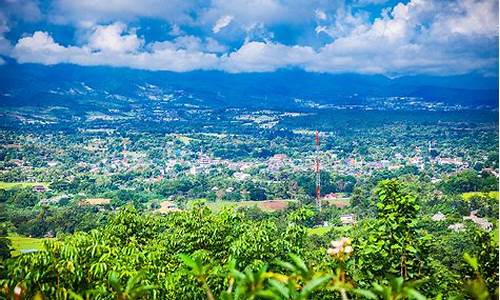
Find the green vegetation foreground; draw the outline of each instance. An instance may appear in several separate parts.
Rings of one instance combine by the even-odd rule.
[[[420,201],[397,180],[385,180],[380,183],[375,191],[378,199],[376,218],[363,220],[349,229],[334,229],[321,236],[308,234],[305,225],[315,212],[303,206],[284,215],[253,220],[247,217],[244,212],[235,212],[228,209],[215,213],[202,206],[164,216],[138,213],[132,206],[125,206],[105,225],[87,233],[79,232],[46,242],[43,250],[1,260],[0,299],[7,299],[156,299],[350,299],[354,298],[383,299],[467,298],[488,299],[498,295],[498,241],[497,226],[490,232],[484,231],[471,222],[461,231],[447,230],[418,217]]]

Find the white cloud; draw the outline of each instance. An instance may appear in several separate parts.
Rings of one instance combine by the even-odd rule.
[[[37,31],[32,36],[28,36],[20,39],[14,48],[13,55],[19,63],[39,63],[48,65],[62,63],[70,63],[82,65],[103,65],[127,67],[152,70],[187,71],[199,69],[212,69],[216,67],[218,62],[218,57],[214,54],[206,53],[193,49],[181,48],[181,46],[174,43],[156,43],[150,46],[151,51],[134,52],[135,47],[124,47],[113,48],[105,47],[97,48],[88,44],[81,47],[70,46],[66,47],[56,43],[48,33]],[[111,36],[111,40],[117,37]],[[106,41],[101,41],[107,45]],[[130,44],[125,41],[125,45]]]
[[[498,28],[488,24],[498,24],[494,20],[498,19],[498,3],[493,0],[479,2],[466,0],[461,0],[452,6],[447,2],[424,0],[413,0],[406,4],[399,3],[391,10],[386,12],[372,23],[363,22],[353,27],[347,35],[343,35],[320,49],[317,58],[305,68],[312,71],[379,73],[387,74],[408,73],[461,73],[495,67],[498,57],[484,57],[478,51],[478,46],[493,49],[498,49],[492,42],[498,43]],[[477,21],[484,23],[482,27],[477,25]],[[447,30],[441,31],[447,25]]]
[[[328,30],[326,26],[322,26],[318,25],[319,26],[316,26],[315,30],[316,34],[318,34],[322,32],[324,32],[328,34]]]
[[[91,53],[90,49],[86,48],[70,47],[65,47],[55,42],[51,36],[46,32],[37,31],[31,36],[21,38],[15,46],[12,53],[19,63],[23,63],[32,62],[46,64],[48,65],[53,64],[71,62],[80,63],[82,57],[88,57]]]
[[[221,58],[221,69],[231,72],[262,72],[273,71],[277,69],[292,66],[296,66],[300,67],[308,64],[310,60],[314,59],[315,51],[310,47],[293,46],[291,47],[280,44],[261,42],[251,42],[244,45],[236,51],[228,55]]]
[[[347,7],[340,6],[335,10],[310,9],[306,14],[310,14],[317,33],[323,32],[330,35],[334,41],[315,49],[306,45],[288,45],[275,41],[273,32],[269,31],[266,24],[289,18],[287,14],[292,9],[292,16],[300,15],[292,8],[283,7],[281,2],[270,0],[235,0],[241,7],[231,1],[214,1],[212,8],[204,15],[210,22],[209,30],[221,34],[240,26],[245,34],[246,40],[240,48],[229,52],[226,47],[213,38],[188,35],[179,30],[180,35],[171,40],[147,43],[132,30],[128,30],[124,23],[116,22],[106,26],[89,24],[80,46],[64,46],[58,43],[46,32],[38,31],[19,40],[13,50],[13,56],[20,62],[33,62],[46,64],[71,63],[86,65],[111,65],[153,70],[187,71],[200,69],[221,70],[232,72],[265,72],[288,67],[296,67],[315,72],[349,72],[393,74],[424,73],[440,74],[459,73],[474,71],[490,71],[498,65],[498,2],[491,0],[476,1],[472,0],[441,1],[433,0],[412,0],[406,4],[399,3],[391,9],[384,10],[381,16],[372,21],[363,14],[355,14]],[[2,47],[2,28],[0,22],[0,55]],[[230,23],[231,27],[223,31]],[[155,1],[147,0],[147,4]]]
[[[218,19],[213,27],[212,31],[215,33],[217,33],[222,29],[230,24],[234,17],[227,15]]]
[[[433,35],[438,36],[462,35],[469,36],[493,36],[498,35],[498,1],[490,0],[477,1],[473,0],[460,0],[455,6],[447,8],[450,10],[454,10],[454,14],[438,14],[435,22],[432,27]]]
[[[142,45],[145,42],[134,33],[136,32],[125,33],[126,25],[118,22],[113,24],[105,26],[97,26],[89,37],[88,46],[94,50],[118,52],[133,52],[138,50]]]
[[[328,24],[323,22],[315,28],[315,32],[318,34],[322,32],[326,33],[334,39],[352,34],[355,30],[357,31],[364,30],[367,25],[368,21],[367,15],[365,13],[361,13],[353,14],[350,7],[344,5],[340,5],[333,14],[332,21]]]
[[[219,56],[208,52],[209,43],[204,43],[198,38],[190,36],[179,37],[172,41],[156,42],[147,46],[148,50],[138,51],[123,51],[121,46],[117,52],[115,48],[103,47],[96,48],[94,44],[87,44],[80,47],[70,46],[66,47],[56,43],[47,32],[35,32],[32,36],[28,36],[19,40],[14,49],[13,54],[20,64],[28,62],[45,64],[70,63],[85,65],[98,65],[125,66],[134,68],[154,70],[185,71],[200,69],[215,69],[233,72],[257,72],[270,71],[289,66],[301,66],[307,64],[315,55],[313,48],[296,46],[290,47],[281,44],[260,42],[251,42],[232,53]],[[114,40],[116,36],[110,35],[109,39]],[[137,50],[134,46],[126,50]],[[101,43],[108,45],[104,39]]]

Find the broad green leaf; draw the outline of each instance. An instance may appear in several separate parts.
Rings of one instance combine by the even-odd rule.
[[[269,283],[284,299],[289,298],[289,291],[287,287],[280,282],[276,280],[270,278]]]
[[[330,275],[326,275],[316,278],[313,279],[306,284],[303,288],[301,294],[305,297],[306,297],[312,293],[313,291],[319,287],[324,284],[332,278],[332,276]]]
[[[473,257],[471,256],[466,252],[463,257],[464,257],[465,261],[476,271],[478,270],[478,262],[476,257]]]
[[[411,299],[422,300],[426,300],[427,298],[414,289],[412,288],[406,288],[406,293],[409,297]]]
[[[362,289],[355,289],[353,292],[358,295],[368,299],[378,299],[377,295],[371,291],[370,290]]]
[[[289,253],[290,258],[292,259],[296,267],[297,266],[303,273],[304,274],[308,273],[308,268],[302,259],[298,256],[292,253]]]

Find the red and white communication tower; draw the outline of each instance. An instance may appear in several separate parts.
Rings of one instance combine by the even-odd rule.
[[[315,165],[316,181],[316,204],[319,210],[321,211],[321,187],[320,166],[320,144],[319,133],[316,129],[315,139],[316,143],[316,161]]]

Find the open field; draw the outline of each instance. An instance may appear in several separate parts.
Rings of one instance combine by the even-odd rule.
[[[334,206],[338,208],[342,208],[350,205],[350,197],[340,197],[342,198],[330,199],[321,199],[322,205],[325,206]]]
[[[322,236],[326,234],[327,232],[331,230],[332,226],[322,226],[320,227],[308,228],[307,231],[308,234],[311,235],[315,235]]]
[[[296,200],[267,200],[263,201],[242,201],[236,202],[230,201],[226,201],[206,202],[206,206],[215,211],[219,211],[224,207],[251,207],[256,206],[266,212],[271,212],[283,210],[287,208],[290,203],[296,202]]]
[[[0,189],[8,190],[22,188],[32,187],[37,185],[41,185],[47,188],[49,187],[49,183],[45,182],[0,182]]]
[[[89,198],[87,199],[81,200],[80,203],[82,205],[94,205],[92,206],[99,205],[105,205],[110,204],[111,200],[110,198]]]
[[[24,251],[39,250],[43,249],[43,242],[49,238],[34,238],[22,236],[20,236],[14,235],[16,236],[11,236],[7,237],[11,240],[12,244],[12,248],[15,250],[11,253],[15,256],[20,254]]]

